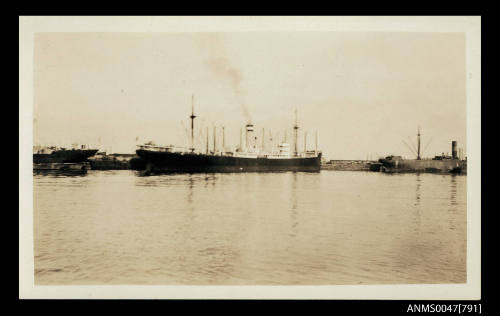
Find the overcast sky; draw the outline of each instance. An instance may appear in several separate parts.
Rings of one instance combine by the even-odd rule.
[[[423,156],[430,156],[451,151],[451,140],[457,140],[459,147],[466,149],[465,38],[464,33],[358,33],[308,32],[270,33],[36,33],[35,38],[35,58],[34,143],[45,145],[68,145],[74,142],[96,146],[116,152],[134,152],[137,136],[140,143],[151,140],[159,144],[189,145],[186,129],[190,127],[191,95],[195,95],[195,133],[199,147],[204,148],[206,128],[225,126],[227,145],[239,144],[240,130],[249,120],[254,124],[259,137],[262,129],[281,139],[286,132],[291,140],[295,107],[298,112],[300,130],[299,148],[303,149],[304,131],[308,132],[308,147],[313,150],[315,130],[319,135],[319,146],[327,159],[367,159],[389,154],[399,154],[413,159],[412,153],[402,142],[416,143],[417,127],[421,127],[423,148],[428,144]]]

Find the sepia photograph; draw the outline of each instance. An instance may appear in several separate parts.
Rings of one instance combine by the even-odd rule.
[[[481,258],[480,139],[480,17],[20,17],[20,298],[177,298],[480,299]]]

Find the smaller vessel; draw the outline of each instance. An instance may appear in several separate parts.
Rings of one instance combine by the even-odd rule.
[[[74,144],[72,149],[53,146],[48,147],[40,146],[33,146],[33,171],[46,172],[54,171],[63,172],[73,172],[84,173],[91,168],[88,159],[97,153],[98,149],[91,149],[84,145],[79,146],[79,147]]]
[[[77,163],[86,162],[88,158],[94,156],[98,151],[98,149],[91,149],[84,145],[79,146],[73,145],[73,148],[67,149],[67,148],[52,146],[48,147],[42,146],[33,146],[33,163],[37,164],[40,163]]]
[[[452,155],[450,156],[443,154],[430,159],[421,157],[420,143],[420,128],[417,135],[417,147],[414,152],[416,155],[416,159],[404,159],[400,156],[391,155],[384,158],[379,159],[378,163],[374,165],[372,171],[380,171],[388,173],[403,172],[415,172],[438,173],[442,173],[467,174],[467,159],[462,159],[462,155],[457,153],[457,141],[452,141]],[[413,150],[408,144],[407,146],[413,151]]]

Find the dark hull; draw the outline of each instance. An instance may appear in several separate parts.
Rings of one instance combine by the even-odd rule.
[[[280,159],[258,158],[251,158],[197,154],[186,154],[167,152],[160,152],[144,150],[136,150],[137,155],[145,162],[145,170],[153,172],[263,172],[286,171],[303,171],[316,172],[320,170],[321,164],[321,153],[316,157],[307,157]]]
[[[33,154],[33,163],[78,163],[87,161],[88,158],[95,155],[98,150],[85,150],[80,149],[76,150],[59,150],[54,152],[50,154]]]
[[[402,160],[393,161],[385,159],[380,159],[379,161],[381,165],[380,170],[384,172],[391,173],[408,173],[415,172],[438,173],[459,173],[467,174],[467,163],[468,162],[456,159],[436,160],[408,160],[400,159]]]

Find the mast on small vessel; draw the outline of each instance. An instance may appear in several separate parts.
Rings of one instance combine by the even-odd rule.
[[[420,127],[418,127],[417,142],[417,160],[420,160],[421,159],[420,154],[420,146],[421,142],[420,137],[421,136],[420,131]]]
[[[299,130],[297,114],[297,109],[295,109],[295,117],[294,134],[294,155],[297,156],[298,154],[298,128]]]
[[[191,152],[194,152],[194,120],[196,117],[194,114],[194,95],[192,95],[192,113],[190,117],[191,119],[191,149],[190,147]]]

